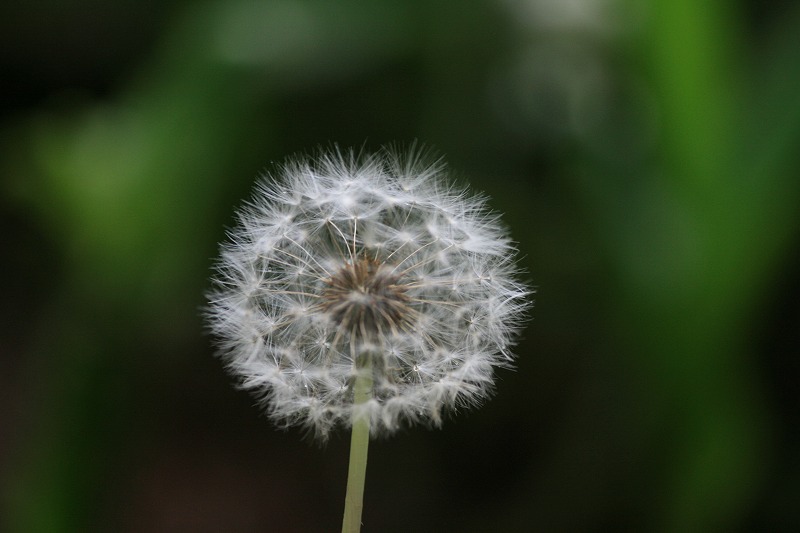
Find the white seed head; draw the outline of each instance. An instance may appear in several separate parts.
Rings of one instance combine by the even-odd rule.
[[[486,209],[485,200],[445,182],[443,164],[423,164],[418,151],[404,157],[388,149],[370,157],[336,151],[311,159],[295,159],[257,184],[251,201],[239,212],[238,224],[222,247],[207,315],[210,327],[219,341],[220,353],[245,389],[253,391],[263,402],[271,419],[282,425],[303,425],[324,439],[336,425],[350,426],[354,416],[368,416],[373,433],[391,433],[406,424],[421,422],[440,426],[443,413],[479,403],[491,393],[495,366],[509,366],[513,357],[509,350],[527,310],[529,290],[516,280],[515,250],[497,216]],[[364,403],[354,404],[354,381],[359,372],[372,373],[372,398]]]

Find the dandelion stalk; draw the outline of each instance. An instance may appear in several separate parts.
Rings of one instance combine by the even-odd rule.
[[[367,465],[370,429],[369,416],[360,416],[354,414],[352,428],[347,488],[342,529],[342,533],[356,533],[360,532],[366,469]],[[354,387],[354,402],[356,406],[366,403],[371,398],[373,381],[371,357],[367,356],[363,367],[359,369]]]

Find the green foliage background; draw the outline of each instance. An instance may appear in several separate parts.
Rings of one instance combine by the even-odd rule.
[[[517,239],[529,277],[538,288],[534,318],[519,346],[518,370],[500,372],[497,397],[480,410],[456,417],[441,431],[412,430],[372,445],[363,530],[388,532],[497,531],[795,531],[800,529],[800,410],[798,348],[800,152],[800,6],[781,2],[668,0],[338,1],[315,0],[170,2],[6,1],[0,9],[1,173],[3,296],[0,311],[0,528],[13,532],[112,531],[335,531],[341,524],[348,442],[345,434],[320,450],[297,433],[275,431],[215,361],[200,316],[212,258],[238,203],[246,197],[255,176],[290,154],[334,143],[371,149],[389,142],[421,141],[443,153],[457,174],[491,196]]]

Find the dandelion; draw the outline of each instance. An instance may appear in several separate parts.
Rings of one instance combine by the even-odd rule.
[[[219,340],[220,354],[243,387],[258,395],[272,420],[283,426],[302,425],[324,440],[336,426],[353,427],[349,482],[346,526],[358,531],[368,435],[388,434],[417,423],[440,426],[446,413],[479,404],[492,393],[495,367],[509,366],[514,358],[510,350],[528,305],[528,289],[516,280],[515,249],[497,215],[487,210],[485,199],[445,182],[445,167],[440,163],[426,164],[418,150],[404,156],[386,148],[378,154],[365,156],[333,150],[314,159],[296,158],[257,184],[252,200],[239,212],[238,224],[222,247],[208,313],[210,327]]]

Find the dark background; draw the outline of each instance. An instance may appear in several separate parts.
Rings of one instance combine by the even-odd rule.
[[[537,290],[534,316],[519,345],[517,371],[499,371],[496,398],[479,410],[456,415],[439,431],[414,428],[371,445],[363,521],[365,532],[692,531],[800,531],[800,349],[800,223],[800,7],[794,2],[698,0],[309,1],[13,1],[0,6],[0,273],[0,529],[11,532],[306,532],[339,530],[344,497],[348,439],[341,433],[322,449],[296,431],[277,431],[216,360],[200,316],[215,249],[257,174],[291,154],[331,143],[374,149],[387,142],[423,142],[445,155],[454,173],[491,197],[519,244],[524,268]]]

